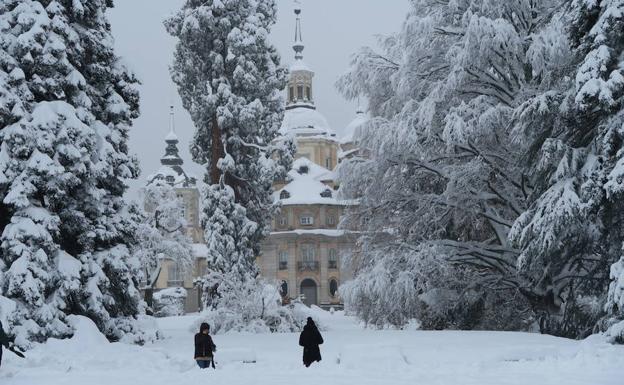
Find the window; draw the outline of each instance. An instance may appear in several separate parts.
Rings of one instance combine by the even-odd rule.
[[[336,225],[336,220],[335,216],[331,215],[330,215],[326,217],[326,223],[328,226],[332,226]]]
[[[319,263],[315,259],[315,245],[302,245],[300,253],[301,257],[301,261],[298,262],[298,266],[300,271],[310,270],[311,271],[316,271],[319,267]]]
[[[184,268],[181,263],[172,261],[171,260],[168,269],[168,286],[173,287],[179,287],[183,286],[185,273]]]
[[[182,218],[186,218],[186,205],[185,203],[181,203],[180,206],[180,214]]]
[[[300,224],[303,225],[313,225],[314,221],[314,220],[313,216],[304,216],[300,217]]]
[[[286,251],[280,251],[279,254],[279,270],[287,270],[288,266],[288,252]]]
[[[287,190],[282,190],[280,194],[280,199],[286,199],[290,198],[291,195],[290,194]]]
[[[296,101],[295,100],[294,93],[294,87],[290,86],[288,90],[288,100],[292,102]]]
[[[168,184],[173,185],[175,183],[175,179],[174,176],[170,175],[167,175],[165,179]]]
[[[332,196],[332,191],[329,189],[327,189],[322,192],[321,192],[320,196],[326,198],[331,198]]]
[[[288,218],[285,216],[281,216],[280,218],[279,216],[278,224],[283,227],[288,225]]]
[[[331,171],[332,167],[332,159],[329,157],[325,159],[325,168],[330,169]]]
[[[338,289],[338,283],[335,279],[331,279],[329,282],[329,292],[330,296],[335,297],[337,293]]]
[[[303,86],[297,86],[297,98],[298,100],[302,100],[304,96],[303,95]]]
[[[301,254],[302,260],[306,262],[310,262],[314,261],[315,257],[315,249],[313,245],[303,245],[301,249]]]
[[[338,262],[337,261],[337,253],[336,249],[331,249],[329,250],[328,261],[328,267],[331,269],[337,269]]]
[[[309,86],[307,86],[306,89],[306,99],[309,101],[311,101],[312,97],[311,99],[311,90]]]

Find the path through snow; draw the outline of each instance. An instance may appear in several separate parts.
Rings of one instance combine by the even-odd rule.
[[[157,321],[167,338],[147,347],[108,343],[91,329],[89,322],[82,322],[78,335],[70,340],[53,340],[29,352],[27,360],[20,360],[7,352],[0,373],[0,385],[173,385],[199,384],[248,385],[312,384],[343,385],[396,384],[425,385],[622,385],[624,377],[624,347],[605,344],[597,336],[581,342],[528,333],[432,331],[379,331],[362,329],[353,319],[338,312],[334,314],[318,311],[318,316],[329,329],[323,333],[326,342],[322,347],[323,361],[307,369],[302,366],[297,334],[231,334],[213,336],[217,346],[217,370],[200,371],[192,360],[194,316],[168,318]],[[242,363],[253,360],[257,363]]]

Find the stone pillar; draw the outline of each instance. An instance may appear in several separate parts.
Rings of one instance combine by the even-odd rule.
[[[289,295],[294,298],[298,296],[300,288],[298,287],[297,266],[297,244],[296,239],[287,240],[287,248],[289,257],[288,266],[288,287]]]

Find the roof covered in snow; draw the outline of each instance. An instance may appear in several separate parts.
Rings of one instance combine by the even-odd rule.
[[[331,187],[321,181],[332,181],[334,175],[331,171],[320,166],[305,158],[300,158],[295,161],[292,170],[288,173],[291,181],[282,188],[274,193],[274,199],[284,205],[310,205],[314,204],[337,205],[343,205],[348,204],[344,201],[337,199],[337,192]]]
[[[307,158],[303,157],[295,160],[293,163],[291,171],[289,173],[289,177],[293,180],[300,176],[303,169],[307,168],[307,173],[314,179],[321,182],[333,181],[335,178],[335,173],[313,162]]]
[[[307,106],[299,106],[293,105],[294,108],[290,108],[285,111],[284,117],[280,131],[282,135],[305,136],[321,136],[326,137],[329,139],[335,139],[336,135],[334,131],[331,129],[329,124],[325,117],[315,109]]]

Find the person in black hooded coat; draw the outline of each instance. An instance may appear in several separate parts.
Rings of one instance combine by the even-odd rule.
[[[299,345],[303,347],[303,362],[306,367],[309,367],[314,361],[322,361],[319,345],[323,344],[323,339],[317,327],[311,317],[307,317],[307,322],[299,338]]]

